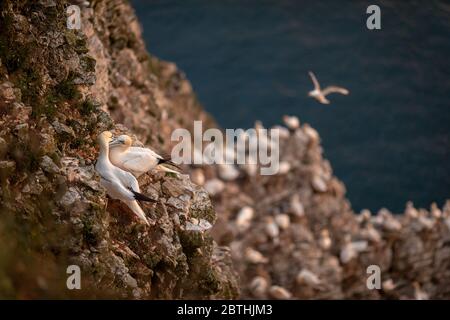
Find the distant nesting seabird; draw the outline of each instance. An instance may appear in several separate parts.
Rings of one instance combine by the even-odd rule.
[[[110,160],[112,164],[126,171],[130,172],[137,177],[157,167],[164,171],[179,174],[179,172],[175,171],[161,165],[164,164],[168,164],[177,167],[170,159],[165,159],[149,148],[132,147],[132,139],[127,135],[122,135],[111,141],[109,145],[110,149],[109,154]]]
[[[108,155],[109,153],[109,143],[112,138],[112,132],[106,131],[99,135],[98,140],[100,151],[98,159],[95,166],[95,169],[100,176],[100,183],[107,191],[108,195],[114,199],[120,200],[126,203],[131,210],[148,225],[150,225],[143,211],[136,200],[151,202],[157,202],[140,193],[139,185],[136,179],[132,174],[121,169],[115,166],[111,163]]]
[[[286,125],[290,130],[294,130],[294,131],[300,127],[300,121],[297,116],[292,116],[284,115],[283,118],[283,120]]]
[[[341,87],[335,86],[329,86],[325,88],[322,90],[318,81],[313,72],[310,71],[309,74],[314,85],[314,90],[310,91],[307,95],[314,98],[318,101],[323,104],[330,104],[330,101],[324,97],[331,93],[339,93],[344,95],[348,95],[349,91],[346,89]]]

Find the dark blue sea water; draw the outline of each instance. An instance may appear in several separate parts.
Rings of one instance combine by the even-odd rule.
[[[426,207],[436,200],[440,206],[450,193],[450,1],[353,1],[235,0],[231,1],[167,0],[155,1],[133,0],[143,27],[148,49],[160,58],[176,62],[192,82],[201,103],[226,128],[251,127],[256,119],[261,119],[266,127],[281,122],[282,114],[293,114],[299,116],[302,122],[308,122],[319,131],[327,158],[331,161],[336,175],[346,183],[349,198],[355,210],[366,208],[376,210],[384,206],[396,212],[402,211],[407,200],[413,200],[416,205]],[[348,96],[332,95],[330,106],[321,105],[305,96],[311,85],[307,70],[313,70],[323,85],[337,84],[347,87],[352,93]],[[369,4],[378,4],[381,8],[382,30],[370,31],[366,28],[366,9]]]

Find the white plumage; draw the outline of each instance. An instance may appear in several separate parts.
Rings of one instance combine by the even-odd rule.
[[[309,75],[312,81],[314,86],[314,90],[310,91],[308,94],[309,96],[314,98],[318,101],[323,104],[330,104],[330,102],[326,97],[328,94],[333,93],[339,93],[343,95],[348,95],[349,91],[346,89],[341,87],[335,86],[329,86],[323,89],[321,89],[320,85],[317,79],[314,74],[315,73],[309,72]]]
[[[158,168],[164,171],[179,174],[179,172],[175,171],[161,165],[166,163],[174,165],[169,159],[165,159],[154,151],[148,148],[132,147],[132,139],[126,135],[121,135],[110,142],[109,156],[112,164],[126,171],[130,172],[137,177],[155,168]]]

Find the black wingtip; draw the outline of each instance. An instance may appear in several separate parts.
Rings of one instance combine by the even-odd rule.
[[[159,159],[158,164],[167,164],[172,166],[176,168],[181,171],[182,170],[180,166],[174,163],[172,160],[168,159]]]
[[[157,202],[157,201],[148,197],[147,196],[132,190],[130,191],[134,194],[134,198],[139,201],[152,202],[154,203]]]

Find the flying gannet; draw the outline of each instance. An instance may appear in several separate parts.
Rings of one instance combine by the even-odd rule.
[[[323,89],[322,90],[318,81],[313,72],[309,71],[309,75],[314,85],[314,90],[310,91],[307,95],[314,98],[318,101],[323,104],[330,104],[330,102],[326,97],[328,94],[333,93],[339,93],[344,95],[348,95],[349,91],[346,89],[341,87],[335,86],[329,86]]]
[[[95,169],[100,176],[100,184],[106,189],[108,194],[111,198],[120,200],[126,203],[131,210],[148,225],[150,225],[143,211],[136,200],[151,202],[157,202],[140,193],[139,185],[136,179],[132,174],[121,169],[113,165],[110,160],[108,155],[109,151],[109,143],[112,138],[112,132],[106,131],[99,135],[98,140],[100,148],[99,156],[95,165]]]
[[[132,147],[132,139],[127,135],[122,135],[112,140],[109,144],[110,149],[109,156],[112,164],[126,171],[131,172],[134,176],[138,177],[146,172],[151,170],[156,167],[164,171],[179,174],[179,172],[169,169],[161,164],[168,164],[177,167],[170,159],[166,159],[161,156],[149,148]]]

